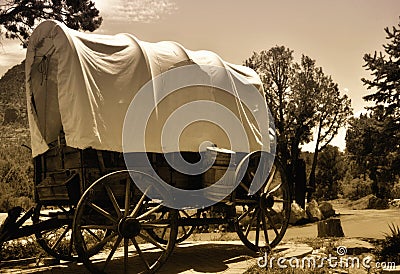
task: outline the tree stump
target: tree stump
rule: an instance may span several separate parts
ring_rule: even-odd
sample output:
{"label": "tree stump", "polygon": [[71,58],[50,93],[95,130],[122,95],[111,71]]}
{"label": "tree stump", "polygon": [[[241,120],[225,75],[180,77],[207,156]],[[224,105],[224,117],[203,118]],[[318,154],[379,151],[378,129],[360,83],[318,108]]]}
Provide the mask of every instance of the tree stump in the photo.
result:
{"label": "tree stump", "polygon": [[344,233],[342,228],[340,219],[338,218],[331,218],[329,219],[323,220],[318,222],[317,226],[318,230],[318,237],[344,237]]}

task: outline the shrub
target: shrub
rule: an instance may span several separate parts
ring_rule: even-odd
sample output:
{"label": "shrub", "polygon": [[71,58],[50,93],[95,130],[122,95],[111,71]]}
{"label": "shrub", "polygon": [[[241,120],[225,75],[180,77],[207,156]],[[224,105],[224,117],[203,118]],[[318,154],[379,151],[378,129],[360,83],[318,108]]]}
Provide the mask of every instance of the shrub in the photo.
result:
{"label": "shrub", "polygon": [[33,203],[33,168],[30,150],[20,145],[29,143],[29,138],[26,130],[9,125],[11,126],[0,126],[0,135],[5,139],[0,145],[0,187],[2,190],[0,193],[0,212],[5,212],[15,206],[21,206],[27,210]]}
{"label": "shrub", "polygon": [[43,251],[36,241],[33,237],[24,237],[26,238],[4,242],[0,251],[0,260],[13,260],[33,257],[37,257],[38,255],[43,253]]}
{"label": "shrub", "polygon": [[351,200],[356,200],[366,196],[370,194],[372,194],[372,189],[371,187],[373,183],[373,181],[367,177],[368,178],[362,179],[364,178],[355,178],[349,181],[346,181],[342,182],[342,186],[343,196]]}
{"label": "shrub", "polygon": [[384,239],[380,248],[378,248],[376,254],[379,261],[384,262],[393,262],[397,265],[399,265],[400,263],[400,227],[393,224],[391,224],[390,226],[389,224],[390,233],[386,234]]}

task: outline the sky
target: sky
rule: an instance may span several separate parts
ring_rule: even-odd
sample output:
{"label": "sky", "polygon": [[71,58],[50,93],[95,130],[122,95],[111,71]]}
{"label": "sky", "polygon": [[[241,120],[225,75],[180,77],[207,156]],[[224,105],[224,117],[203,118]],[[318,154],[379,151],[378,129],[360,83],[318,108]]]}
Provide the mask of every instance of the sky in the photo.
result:
{"label": "sky", "polygon": [[[246,1],[232,0],[107,0],[94,0],[103,18],[102,26],[95,33],[114,34],[124,32],[131,33],[141,40],[152,42],[167,40],[177,41],[185,47],[192,50],[205,49],[213,51],[220,55],[224,60],[232,63],[241,64],[255,52],[267,50],[276,45],[283,45],[293,50],[298,62],[303,53],[316,61],[316,66],[321,66],[326,74],[331,76],[338,85],[341,91],[349,96],[355,113],[360,113],[368,103],[361,98],[369,92],[361,81],[362,77],[369,77],[369,72],[365,70],[363,58],[364,54],[383,50],[382,45],[386,42],[384,28],[399,25],[400,1],[396,0],[275,0],[250,0]],[[19,42],[2,39],[0,49],[0,77],[11,67],[24,59],[25,51],[19,46]],[[342,130],[333,143],[343,149],[345,130]],[[303,148],[312,151],[312,144]]]}

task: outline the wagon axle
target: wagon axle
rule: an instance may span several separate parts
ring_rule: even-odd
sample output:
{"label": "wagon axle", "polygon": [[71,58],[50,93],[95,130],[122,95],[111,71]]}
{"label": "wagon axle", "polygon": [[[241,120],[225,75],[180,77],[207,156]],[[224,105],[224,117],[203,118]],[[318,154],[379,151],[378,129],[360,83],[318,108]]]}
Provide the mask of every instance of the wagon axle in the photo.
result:
{"label": "wagon axle", "polygon": [[121,219],[118,224],[118,232],[122,237],[127,238],[131,238],[136,236],[139,235],[139,234],[141,230],[141,225],[139,221],[136,218],[132,217],[125,217]]}
{"label": "wagon axle", "polygon": [[275,202],[273,196],[269,195],[269,193],[263,193],[260,198],[260,207],[263,208],[272,208]]}

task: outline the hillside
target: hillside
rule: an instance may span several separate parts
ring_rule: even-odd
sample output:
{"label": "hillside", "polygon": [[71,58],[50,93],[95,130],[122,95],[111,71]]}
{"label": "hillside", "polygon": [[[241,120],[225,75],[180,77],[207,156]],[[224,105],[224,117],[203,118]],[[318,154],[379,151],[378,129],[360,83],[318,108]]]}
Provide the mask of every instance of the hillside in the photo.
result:
{"label": "hillside", "polygon": [[27,127],[26,105],[25,82],[24,61],[20,64],[15,66],[8,70],[0,80],[0,124],[3,125],[15,124],[16,123],[23,127]]}
{"label": "hillside", "polygon": [[27,210],[32,203],[33,191],[33,168],[30,150],[21,145],[26,145],[30,146],[30,141],[26,111],[25,79],[24,66],[24,62],[8,70],[4,76],[0,79],[0,189],[3,189],[0,193],[0,212],[5,211],[14,206],[21,206]]}

